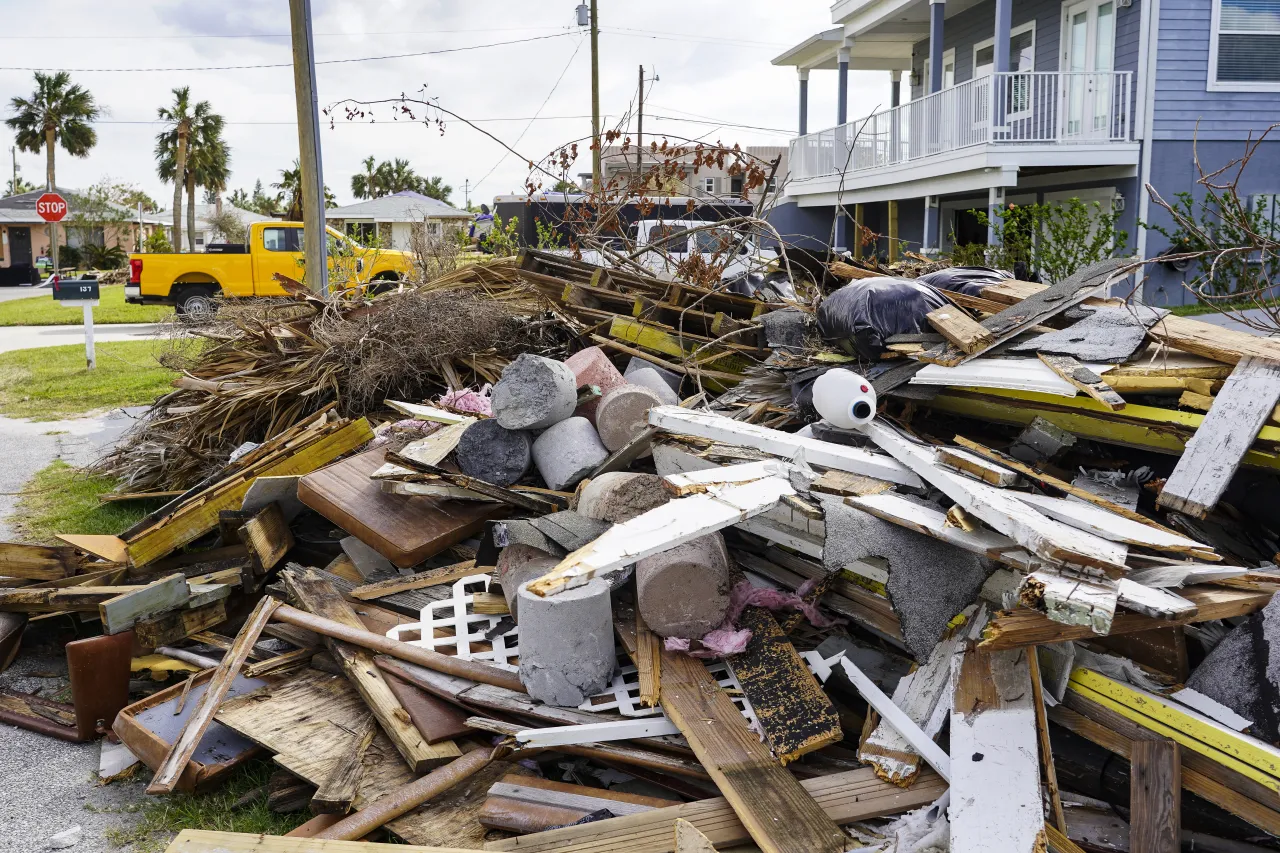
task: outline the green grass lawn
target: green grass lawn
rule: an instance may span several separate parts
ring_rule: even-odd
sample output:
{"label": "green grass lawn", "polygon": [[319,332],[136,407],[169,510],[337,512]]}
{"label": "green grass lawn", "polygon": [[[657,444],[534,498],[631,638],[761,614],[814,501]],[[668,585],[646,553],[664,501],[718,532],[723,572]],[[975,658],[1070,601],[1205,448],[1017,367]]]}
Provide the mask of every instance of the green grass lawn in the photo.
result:
{"label": "green grass lawn", "polygon": [[159,341],[102,342],[96,346],[97,368],[91,371],[86,368],[84,346],[77,344],[0,353],[0,414],[11,417],[23,417],[38,420],[55,420],[123,406],[148,404],[171,389],[171,381],[177,374],[156,362],[156,354],[169,344]]}
{"label": "green grass lawn", "polygon": [[15,512],[10,520],[23,541],[42,544],[57,544],[56,533],[70,533],[115,535],[126,529],[162,504],[156,500],[101,503],[100,496],[113,490],[117,483],[111,478],[91,475],[60,460],[56,460],[33,476],[20,494]]}
{"label": "green grass lawn", "polygon": [[[82,323],[83,312],[81,307],[65,308],[53,299],[51,291],[43,290],[42,295],[0,302],[0,327],[27,325],[76,325]],[[154,305],[129,305],[124,302],[124,285],[112,285],[101,288],[100,305],[93,309],[95,324],[148,323],[164,320],[173,314],[172,306]]]}

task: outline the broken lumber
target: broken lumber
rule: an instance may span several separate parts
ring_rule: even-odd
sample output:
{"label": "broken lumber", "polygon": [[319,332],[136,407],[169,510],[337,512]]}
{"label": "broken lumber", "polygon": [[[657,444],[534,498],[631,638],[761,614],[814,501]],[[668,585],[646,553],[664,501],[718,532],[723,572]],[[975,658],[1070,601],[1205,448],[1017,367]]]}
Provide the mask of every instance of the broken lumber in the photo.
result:
{"label": "broken lumber", "polygon": [[1167,739],[1137,741],[1133,743],[1130,758],[1130,817],[1129,850],[1133,853],[1181,853],[1181,766],[1178,743]]}
{"label": "broken lumber", "polygon": [[1058,375],[1075,387],[1113,411],[1121,410],[1127,405],[1123,397],[1108,385],[1100,375],[1070,356],[1039,353],[1038,358]]}
{"label": "broken lumber", "polygon": [[387,580],[358,586],[350,591],[349,596],[357,600],[368,601],[403,592],[454,583],[467,577],[477,574],[483,574],[483,570],[476,570],[474,559],[408,576],[391,578]]}
{"label": "broken lumber", "polygon": [[993,340],[992,332],[976,321],[960,308],[949,306],[928,313],[925,320],[953,346],[968,354],[977,352],[989,346]]}
{"label": "broken lumber", "polygon": [[46,546],[17,543],[0,543],[0,577],[50,580],[71,577],[80,570],[82,561],[72,546]]}
{"label": "broken lumber", "polygon": [[238,537],[245,546],[251,558],[256,573],[263,574],[275,566],[294,545],[294,538],[278,502],[272,502],[243,524],[238,531]]}
{"label": "broken lumber", "polygon": [[329,813],[346,814],[351,808],[357,794],[363,770],[364,757],[377,731],[376,717],[370,713],[365,720],[363,732],[351,750],[335,764],[330,774],[318,787],[310,802],[311,811],[316,814]]}
{"label": "broken lumber", "polygon": [[240,833],[185,829],[165,848],[165,853],[474,853],[468,849],[396,844],[373,844],[356,841],[326,840],[313,836],[303,837],[272,836],[259,833]]}

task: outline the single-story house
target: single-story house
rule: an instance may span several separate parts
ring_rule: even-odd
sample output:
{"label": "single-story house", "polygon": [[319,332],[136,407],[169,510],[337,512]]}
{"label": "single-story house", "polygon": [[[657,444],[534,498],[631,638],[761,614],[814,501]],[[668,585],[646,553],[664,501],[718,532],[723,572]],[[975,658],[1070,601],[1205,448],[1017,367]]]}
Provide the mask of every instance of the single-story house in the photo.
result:
{"label": "single-story house", "polygon": [[348,234],[357,242],[366,245],[379,241],[384,248],[406,251],[411,249],[411,239],[414,227],[422,225],[429,237],[437,238],[467,228],[473,219],[473,214],[453,207],[439,200],[411,191],[403,191],[395,194],[326,210],[326,216],[330,225]]}
{"label": "single-story house", "polygon": [[[274,220],[279,218],[258,213],[224,203],[217,204],[195,204],[195,252],[199,253],[204,252],[210,243],[229,242],[223,234],[215,234],[210,220],[219,214],[229,212],[234,213],[246,227],[255,222]],[[172,244],[172,213],[166,209],[150,215],[164,226],[166,234]],[[187,209],[185,201],[181,213],[182,240],[183,244],[181,251],[188,252],[187,225]]]}

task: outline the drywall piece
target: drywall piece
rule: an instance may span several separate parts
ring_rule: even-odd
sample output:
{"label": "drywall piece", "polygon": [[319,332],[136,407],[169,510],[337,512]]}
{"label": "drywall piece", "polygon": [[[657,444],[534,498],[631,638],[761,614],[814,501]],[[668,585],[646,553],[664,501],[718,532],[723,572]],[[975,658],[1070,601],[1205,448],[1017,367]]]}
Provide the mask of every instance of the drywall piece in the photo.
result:
{"label": "drywall piece", "polygon": [[[783,496],[796,494],[789,482],[778,476],[769,476],[753,482],[720,486],[710,485],[706,492],[675,500],[647,512],[627,522],[615,525],[592,543],[569,555],[553,572],[528,586],[536,594],[547,595],[634,564],[645,557],[664,551],[757,515],[775,506]],[[731,476],[735,465],[722,469]]]}
{"label": "drywall piece", "polygon": [[1018,498],[1045,515],[1076,528],[1112,541],[1180,554],[1187,554],[1213,562],[1222,558],[1208,546],[1187,537],[1142,524],[1092,504],[1019,491]]}
{"label": "drywall piece", "polygon": [[1206,657],[1187,680],[1186,686],[1212,699],[1253,722],[1253,732],[1257,737],[1270,742],[1280,741],[1280,597],[1275,597],[1260,611],[1253,614],[1231,631]]}
{"label": "drywall piece", "polygon": [[521,746],[529,748],[544,748],[568,745],[578,745],[599,742],[679,735],[681,731],[665,717],[652,717],[618,721],[520,730],[514,736]]}
{"label": "drywall piece", "polygon": [[500,381],[493,387],[491,398],[492,411],[499,424],[510,430],[545,429],[570,417],[577,407],[577,384],[573,371],[563,363],[527,353],[523,353],[504,368]]}
{"label": "drywall piece", "polygon": [[951,853],[1035,853],[1045,848],[1036,719],[1026,650],[987,653],[971,648],[955,658],[955,692],[950,724],[950,745],[952,757],[949,817]]}
{"label": "drywall piece", "polygon": [[663,479],[657,475],[619,471],[602,474],[589,481],[582,489],[578,497],[577,511],[586,517],[614,523],[624,522],[668,502],[672,496],[665,487]]}
{"label": "drywall piece", "polygon": [[991,388],[1031,391],[1068,397],[1076,397],[1078,389],[1036,358],[979,358],[956,367],[945,367],[935,364],[926,365],[911,377],[908,385]]}
{"label": "drywall piece", "polygon": [[547,486],[553,490],[562,490],[573,487],[609,457],[609,453],[590,421],[580,417],[571,417],[560,421],[544,431],[533,444],[532,453],[534,462]]}
{"label": "drywall piece", "polygon": [[732,564],[723,537],[719,532],[714,532],[640,560],[635,564],[637,607],[650,629],[659,636],[699,639],[721,624],[729,610]]}
{"label": "drywall piece", "polygon": [[1048,332],[1009,347],[1009,351],[1056,354],[1070,356],[1082,362],[1121,363],[1127,361],[1145,345],[1147,329],[1170,312],[1163,309],[1136,304],[1128,304],[1118,307],[1103,307],[1095,309],[1090,315],[1064,329]]}
{"label": "drywall piece", "polygon": [[1066,576],[1053,569],[1042,569],[1028,575],[1024,580],[1019,594],[1023,605],[1042,611],[1051,620],[1064,624],[1088,627],[1095,634],[1109,634],[1119,597],[1118,584],[1106,578],[1087,579]]}
{"label": "drywall piece", "polygon": [[[576,387],[593,386],[599,389],[602,396],[628,382],[610,360],[602,348],[595,346],[581,350],[569,357],[564,363],[574,374]],[[594,425],[596,412],[600,397],[587,401],[578,406],[573,414],[589,419]]]}
{"label": "drywall piece", "polygon": [[1119,604],[1127,609],[1158,619],[1183,620],[1194,616],[1198,609],[1196,605],[1188,600],[1165,589],[1145,587],[1127,578],[1121,578],[1116,581]]}
{"label": "drywall piece", "polygon": [[646,360],[637,356],[633,356],[624,371],[623,376],[629,381],[634,374],[640,370],[653,369],[675,394],[679,394],[683,379],[683,375]]}
{"label": "drywall piece", "polygon": [[881,716],[882,720],[895,729],[944,780],[952,782],[951,758],[912,719],[874,684],[852,661],[842,656],[837,663],[851,682],[871,707]]}
{"label": "drywall piece", "polygon": [[355,536],[349,536],[339,541],[340,547],[355,567],[361,578],[366,582],[380,580],[395,574],[396,570],[393,564],[386,558]]}
{"label": "drywall piece", "polygon": [[1046,460],[1052,460],[1074,446],[1076,439],[1074,435],[1062,429],[1044,418],[1037,416],[1031,422],[1019,435],[1014,443],[1009,449],[1009,454],[1019,460],[1030,463]]}
{"label": "drywall piece", "polygon": [[1225,492],[1241,461],[1280,400],[1280,361],[1249,357],[1240,361],[1219,392],[1213,405],[1188,443],[1173,472],[1163,486],[1157,501],[1160,506],[1204,519]]}
{"label": "drywall piece", "polygon": [[914,488],[923,488],[923,481],[903,465],[889,457],[859,448],[838,445],[738,421],[720,415],[675,407],[663,406],[650,410],[649,423],[672,433],[710,439],[727,444],[750,447],[791,460],[803,459],[808,464],[873,477]]}
{"label": "drywall piece", "polygon": [[[456,423],[445,426],[420,439],[407,444],[397,452],[398,456],[429,466],[436,466],[452,453],[468,429],[476,422],[476,418],[467,418]],[[388,461],[371,474],[372,479],[383,479],[399,477],[414,473],[410,468]]]}
{"label": "drywall piece", "polygon": [[975,600],[988,575],[981,560],[969,551],[886,521],[846,503],[842,497],[818,494],[818,498],[825,512],[826,533],[823,560],[828,571],[837,572],[857,560],[880,558],[888,562],[887,594],[901,622],[903,639],[916,659],[925,660],[941,638],[949,622]]}
{"label": "drywall piece", "polygon": [[612,452],[616,452],[645,430],[648,425],[648,413],[651,408],[665,404],[663,398],[649,388],[637,385],[627,384],[614,389],[602,397],[596,412],[596,423],[602,443]]}
{"label": "drywall piece", "polygon": [[528,432],[509,430],[491,418],[478,421],[468,427],[457,444],[455,455],[458,465],[464,474],[498,486],[506,487],[515,484],[527,473],[532,462],[532,439]]}
{"label": "drywall piece", "polygon": [[254,479],[244,496],[241,511],[255,514],[272,503],[278,503],[285,521],[291,521],[305,508],[297,494],[298,483],[301,479],[301,475],[285,475],[283,476],[261,476]]}
{"label": "drywall piece", "polygon": [[[1098,479],[1086,472],[1078,475],[1071,481],[1071,486],[1122,507],[1132,511],[1137,510],[1140,488],[1136,483],[1130,483],[1124,480],[1116,482],[1106,479]],[[1077,502],[1090,503],[1086,499],[1074,494],[1068,494],[1066,499]],[[1111,472],[1099,472],[1105,474]]]}
{"label": "drywall piece", "polygon": [[952,447],[944,447],[936,449],[936,458],[939,463],[948,468],[968,475],[995,486],[1006,487],[1017,484],[1020,478],[1018,474],[1005,467],[965,450]]}
{"label": "drywall piece", "polygon": [[1126,569],[1127,548],[1076,529],[1043,515],[1005,490],[949,472],[935,463],[932,448],[917,444],[884,424],[874,421],[861,428],[879,446],[940,490],[949,498],[996,530],[1012,538],[1020,545],[1041,558],[1063,564],[1098,568],[1109,574],[1122,574]]}
{"label": "drywall piece", "polygon": [[529,592],[529,582],[519,587],[520,633],[520,680],[531,696],[547,704],[562,707],[576,707],[609,685],[616,663],[609,584],[597,578],[585,584],[545,597]]}

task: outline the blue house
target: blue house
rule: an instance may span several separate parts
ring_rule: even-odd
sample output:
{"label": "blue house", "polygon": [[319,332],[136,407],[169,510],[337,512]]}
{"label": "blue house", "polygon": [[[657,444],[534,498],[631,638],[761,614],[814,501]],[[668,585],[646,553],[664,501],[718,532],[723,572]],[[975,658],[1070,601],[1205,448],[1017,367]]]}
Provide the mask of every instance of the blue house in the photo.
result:
{"label": "blue house", "polygon": [[[1130,234],[1127,252],[1150,258],[1169,248],[1166,237],[1140,223],[1171,225],[1171,218],[1142,189],[1149,183],[1170,203],[1181,190],[1201,195],[1194,155],[1210,173],[1241,157],[1251,133],[1255,139],[1280,117],[1280,0],[912,0],[836,0],[830,9],[834,25],[773,59],[775,65],[796,67],[799,80],[799,136],[792,140],[785,196],[770,218],[785,237],[848,247],[851,220],[917,251],[948,251],[954,243],[985,243],[989,237],[972,210],[1076,198],[1120,212],[1119,226]],[[1280,131],[1259,148],[1238,186],[1242,199],[1271,205],[1268,195],[1280,192]],[[869,117],[847,116],[848,70],[888,71],[887,105]],[[1142,294],[1148,304],[1181,304],[1195,301],[1180,284],[1196,274],[1150,264]],[[829,69],[839,74],[836,106],[814,104],[814,114],[835,119],[832,127],[810,119],[809,73]]]}

